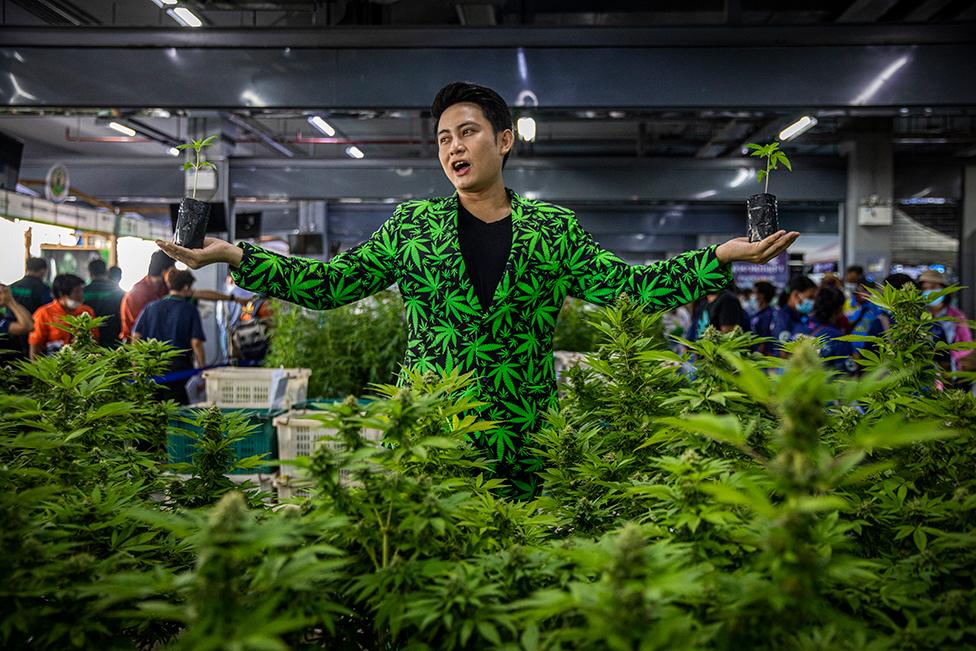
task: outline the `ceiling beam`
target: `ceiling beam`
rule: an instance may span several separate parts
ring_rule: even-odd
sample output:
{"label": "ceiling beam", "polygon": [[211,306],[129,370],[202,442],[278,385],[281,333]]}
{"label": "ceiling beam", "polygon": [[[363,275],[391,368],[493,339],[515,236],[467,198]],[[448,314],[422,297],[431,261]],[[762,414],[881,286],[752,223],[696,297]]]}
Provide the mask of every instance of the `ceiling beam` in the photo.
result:
{"label": "ceiling beam", "polygon": [[6,46],[125,48],[131,47],[220,48],[246,49],[275,47],[345,49],[426,48],[449,49],[568,47],[647,47],[650,42],[656,47],[701,47],[842,46],[948,44],[973,42],[973,26],[962,24],[919,25],[882,24],[877,25],[834,24],[818,25],[663,26],[642,28],[593,26],[585,29],[556,27],[472,27],[462,30],[447,30],[437,27],[386,27],[379,29],[337,27],[300,29],[222,28],[194,30],[171,28],[47,27],[0,27],[0,43]]}
{"label": "ceiling beam", "polygon": [[898,0],[854,0],[838,17],[836,22],[841,23],[871,23],[875,22],[881,18],[897,4]]}

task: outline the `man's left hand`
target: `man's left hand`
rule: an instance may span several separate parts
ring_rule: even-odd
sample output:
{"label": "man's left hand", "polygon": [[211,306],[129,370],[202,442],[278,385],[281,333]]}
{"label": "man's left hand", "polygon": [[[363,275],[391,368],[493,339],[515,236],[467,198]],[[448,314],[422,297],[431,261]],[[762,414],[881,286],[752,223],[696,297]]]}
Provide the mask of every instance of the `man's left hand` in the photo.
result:
{"label": "man's left hand", "polygon": [[749,242],[747,237],[734,238],[716,247],[716,256],[719,262],[723,264],[738,261],[763,264],[774,258],[791,246],[798,236],[799,232],[780,231],[758,242]]}

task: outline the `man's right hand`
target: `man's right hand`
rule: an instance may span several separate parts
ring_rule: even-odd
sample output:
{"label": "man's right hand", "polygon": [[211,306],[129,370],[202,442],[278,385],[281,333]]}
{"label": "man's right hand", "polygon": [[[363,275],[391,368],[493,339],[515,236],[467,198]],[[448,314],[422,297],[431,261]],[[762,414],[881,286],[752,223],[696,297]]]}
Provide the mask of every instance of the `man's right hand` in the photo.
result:
{"label": "man's right hand", "polygon": [[156,240],[157,245],[172,258],[185,264],[192,269],[197,269],[213,263],[223,262],[237,268],[240,264],[243,256],[243,251],[235,245],[218,238],[206,237],[204,241],[204,247],[200,249],[191,249],[179,246],[171,242]]}
{"label": "man's right hand", "polygon": [[13,299],[11,290],[6,285],[0,284],[0,306],[6,306],[11,303]]}

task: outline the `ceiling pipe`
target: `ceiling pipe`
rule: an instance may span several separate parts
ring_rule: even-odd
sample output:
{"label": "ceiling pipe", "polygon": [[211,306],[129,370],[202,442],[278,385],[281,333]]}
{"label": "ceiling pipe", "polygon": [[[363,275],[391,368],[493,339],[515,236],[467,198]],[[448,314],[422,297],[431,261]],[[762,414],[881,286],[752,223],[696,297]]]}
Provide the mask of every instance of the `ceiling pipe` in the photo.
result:
{"label": "ceiling pipe", "polygon": [[291,158],[303,153],[277,140],[272,133],[263,126],[258,120],[233,113],[228,112],[221,114],[223,118],[235,125],[256,136],[260,142],[273,150],[286,157]]}

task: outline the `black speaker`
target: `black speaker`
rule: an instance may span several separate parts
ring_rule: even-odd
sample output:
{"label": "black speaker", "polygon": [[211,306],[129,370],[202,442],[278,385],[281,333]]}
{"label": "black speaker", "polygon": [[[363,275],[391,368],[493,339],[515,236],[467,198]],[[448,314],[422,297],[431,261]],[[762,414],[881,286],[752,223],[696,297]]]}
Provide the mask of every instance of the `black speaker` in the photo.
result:
{"label": "black speaker", "polygon": [[23,143],[16,139],[0,133],[0,189],[15,191],[19,176],[23,151]]}
{"label": "black speaker", "polygon": [[261,234],[262,216],[262,212],[235,213],[235,239],[249,239],[256,238]]}

